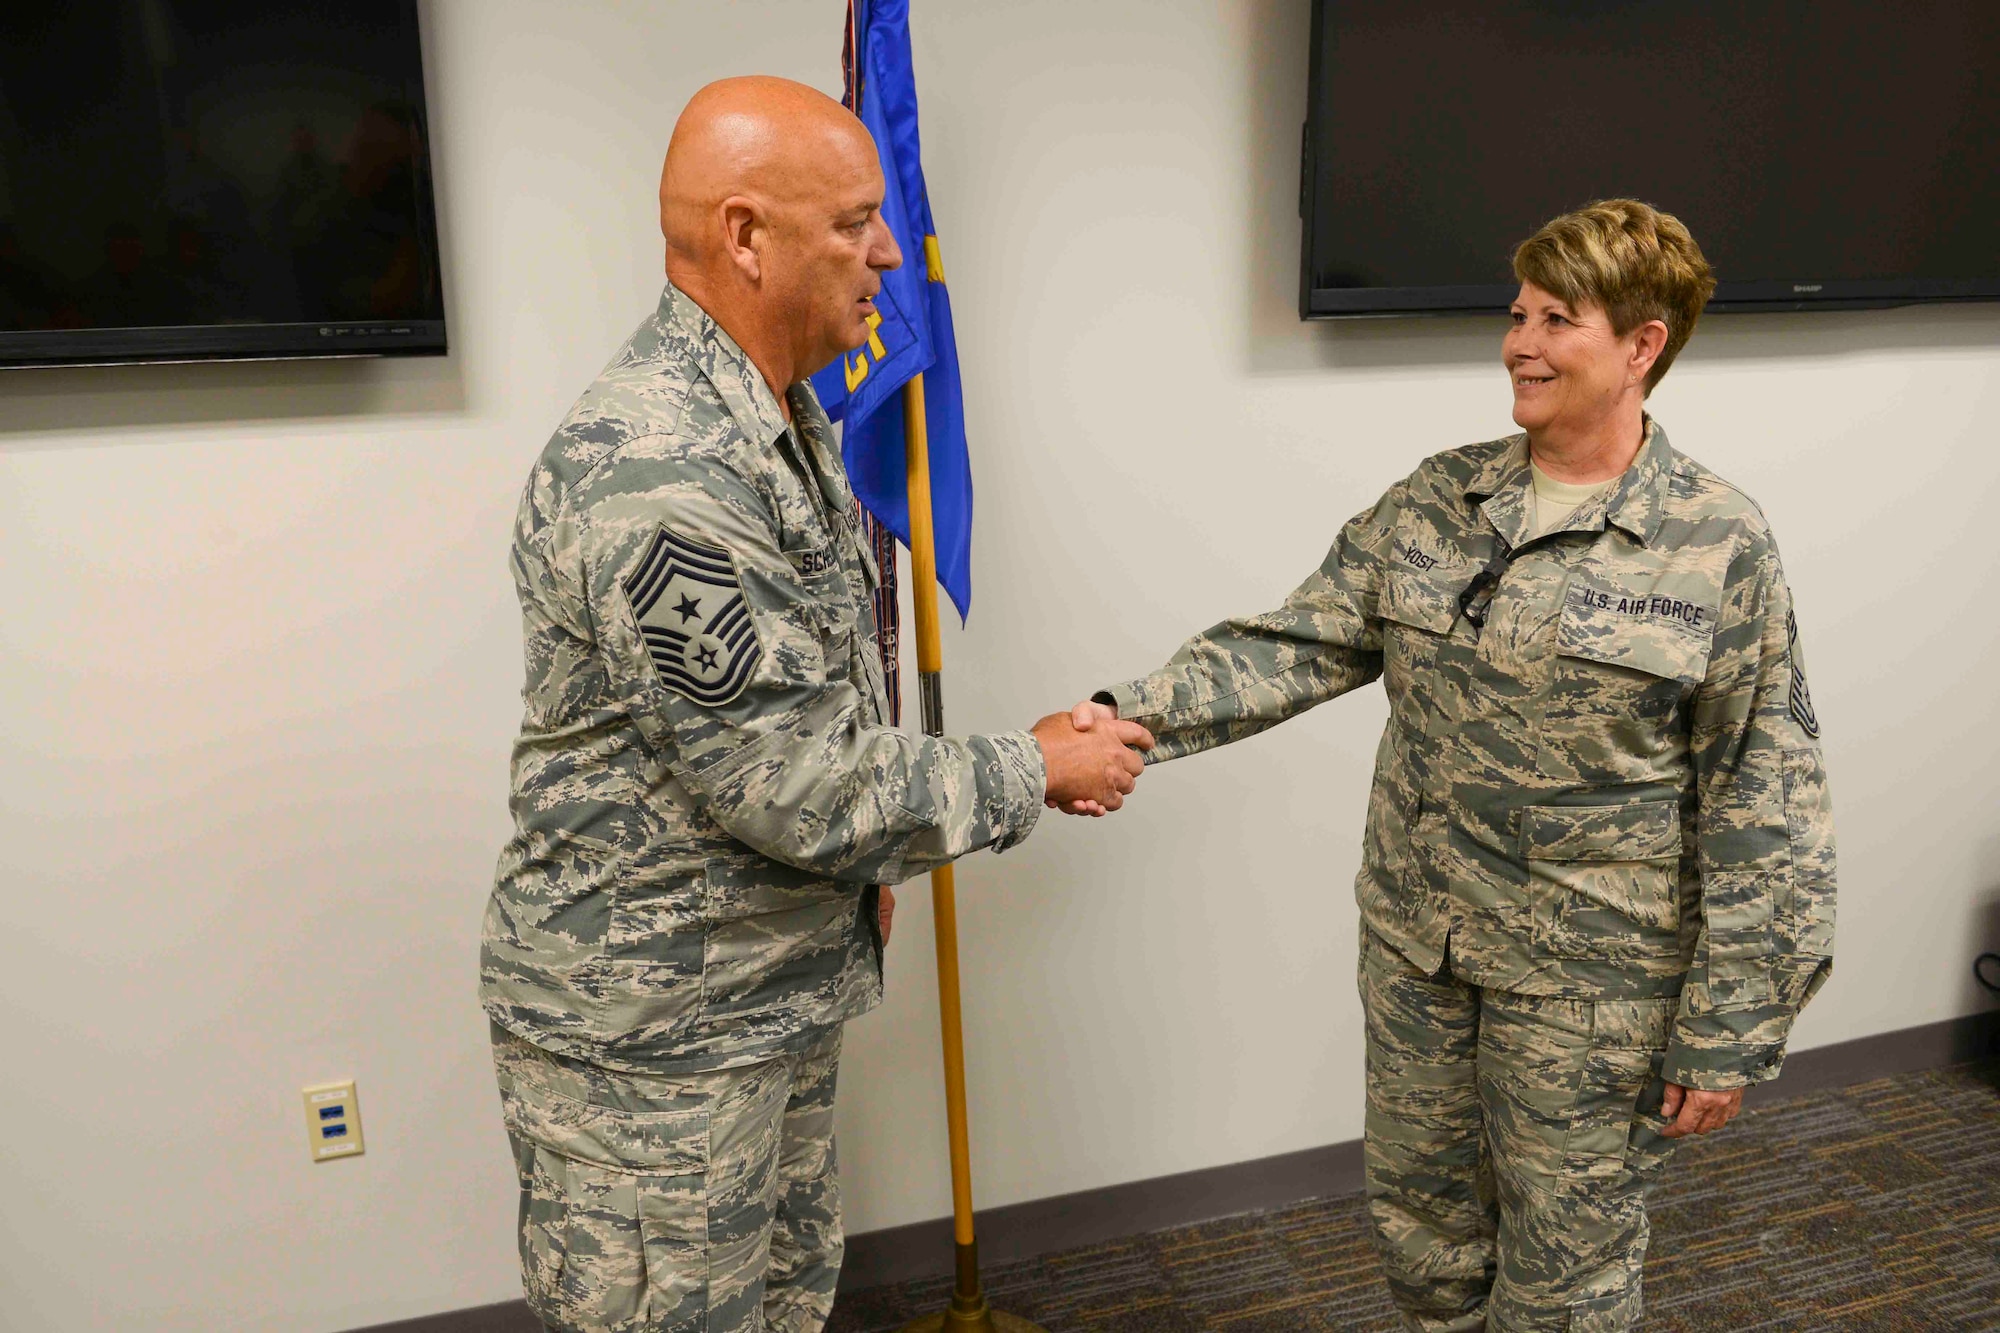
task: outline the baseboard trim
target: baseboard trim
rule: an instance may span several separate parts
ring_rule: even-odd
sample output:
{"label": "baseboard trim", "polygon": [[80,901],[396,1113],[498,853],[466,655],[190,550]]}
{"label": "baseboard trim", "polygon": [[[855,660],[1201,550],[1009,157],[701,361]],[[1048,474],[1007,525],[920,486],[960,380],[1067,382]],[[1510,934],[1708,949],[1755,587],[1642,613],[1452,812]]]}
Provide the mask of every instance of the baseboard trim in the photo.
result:
{"label": "baseboard trim", "polygon": [[523,1299],[467,1308],[351,1331],[353,1333],[545,1333],[544,1325],[531,1313]]}
{"label": "baseboard trim", "polygon": [[[979,1251],[983,1263],[1004,1263],[1127,1236],[1356,1191],[1362,1187],[1362,1151],[1359,1139],[1247,1161],[981,1210],[978,1216]],[[953,1254],[952,1221],[947,1217],[849,1236],[839,1289],[848,1291],[950,1273]]]}
{"label": "baseboard trim", "polygon": [[[1355,1140],[1247,1161],[987,1209],[978,1214],[981,1260],[1005,1263],[1167,1228],[1358,1191],[1362,1186],[1361,1143]],[[1781,1079],[1757,1091],[1761,1098],[1791,1096],[2000,1055],[2000,1010],[1842,1042],[1789,1055]],[[950,1274],[952,1257],[951,1219],[945,1217],[849,1236],[839,1289],[843,1292]],[[518,1300],[370,1327],[353,1333],[542,1333],[541,1325]]]}

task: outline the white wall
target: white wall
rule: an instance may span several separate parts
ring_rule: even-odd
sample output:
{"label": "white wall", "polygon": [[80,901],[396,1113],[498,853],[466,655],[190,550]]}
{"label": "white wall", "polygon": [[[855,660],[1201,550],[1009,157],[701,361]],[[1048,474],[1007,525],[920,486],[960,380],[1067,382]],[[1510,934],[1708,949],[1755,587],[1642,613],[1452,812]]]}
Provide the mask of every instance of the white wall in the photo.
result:
{"label": "white wall", "polygon": [[[755,70],[838,84],[838,1],[642,4],[437,0],[425,33],[454,351],[446,361],[13,372],[0,385],[0,825],[8,932],[0,988],[10,1053],[0,1109],[0,1329],[337,1330],[514,1295],[513,1192],[474,995],[477,923],[498,844],[520,662],[505,550],[518,485],[546,433],[658,293],[653,174],[677,108],[707,78]],[[1159,660],[1189,631],[1274,601],[1315,564],[1338,524],[1427,453],[1508,430],[1496,319],[1302,326],[1295,317],[1297,141],[1306,67],[1306,4],[923,0],[916,39],[930,179],[958,316],[979,488],[976,619],[947,642],[950,719],[958,730],[1012,727]],[[1380,699],[1372,690],[1235,749],[1156,771],[1116,819],[1050,822],[1018,852],[968,861],[960,874],[977,1195],[992,1205],[1356,1138],[1362,1128],[1351,884]],[[1971,1012],[1970,938],[1996,928],[1994,585],[2000,308],[1711,318],[1654,403],[1677,443],[1758,495],[1778,528],[1799,602],[1838,801],[1844,885],[1838,977],[1797,1030],[1801,1048]],[[850,1030],[840,1121],[851,1229],[862,1232],[948,1211],[926,893],[906,889],[886,1008]],[[357,1076],[369,1154],[313,1167],[302,1148],[300,1084]]]}

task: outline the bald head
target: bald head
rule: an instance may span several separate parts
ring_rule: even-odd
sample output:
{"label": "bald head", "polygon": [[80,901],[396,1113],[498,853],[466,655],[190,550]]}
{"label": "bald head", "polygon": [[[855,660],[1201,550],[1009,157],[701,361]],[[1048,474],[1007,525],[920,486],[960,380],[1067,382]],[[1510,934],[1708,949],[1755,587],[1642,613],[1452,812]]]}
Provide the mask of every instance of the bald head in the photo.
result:
{"label": "bald head", "polygon": [[680,115],[670,141],[660,182],[661,225],[669,253],[700,261],[713,255],[721,239],[710,224],[721,202],[733,195],[750,196],[775,206],[795,205],[824,190],[829,174],[871,167],[876,157],[866,128],[839,103],[807,85],[769,76],[746,76],[715,81],[697,92]]}
{"label": "bald head", "polygon": [[768,76],[745,76],[712,82],[694,95],[675,124],[662,172],[659,199],[668,277],[745,347],[778,392],[866,340],[880,271],[897,266],[901,256],[880,214],[884,186],[874,143],[861,122],[837,102],[807,85]]}

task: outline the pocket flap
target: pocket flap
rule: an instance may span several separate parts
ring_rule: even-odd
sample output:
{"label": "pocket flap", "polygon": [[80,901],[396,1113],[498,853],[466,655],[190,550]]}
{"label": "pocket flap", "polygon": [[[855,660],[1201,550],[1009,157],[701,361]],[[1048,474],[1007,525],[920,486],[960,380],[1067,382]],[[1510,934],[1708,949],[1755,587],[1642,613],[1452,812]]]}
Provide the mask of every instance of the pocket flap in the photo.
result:
{"label": "pocket flap", "polygon": [[1455,593],[1441,586],[1428,576],[1412,570],[1394,568],[1385,581],[1379,611],[1381,618],[1440,634],[1448,633],[1458,615]]}
{"label": "pocket flap", "polygon": [[701,1173],[708,1167],[708,1111],[701,1108],[676,1111],[630,1111],[578,1101],[544,1084],[530,1072],[517,1069],[500,1074],[504,1123],[510,1132],[568,1158],[613,1171],[641,1175],[684,1175]]}
{"label": "pocket flap", "polygon": [[1524,807],[1520,814],[1520,844],[1523,857],[1538,860],[1590,861],[1639,861],[1673,859],[1681,854],[1678,802],[1657,801],[1628,804],[1567,807],[1544,806]]}
{"label": "pocket flap", "polygon": [[1440,532],[1421,507],[1406,507],[1398,513],[1382,579],[1378,611],[1381,618],[1442,635],[1449,632],[1458,615],[1458,592],[1472,576],[1474,567],[1459,547]]}
{"label": "pocket flap", "polygon": [[1557,634],[1557,651],[1563,655],[1584,658],[1696,686],[1706,674],[1716,616],[1715,608],[1691,597],[1673,596],[1654,590],[1598,586],[1582,576],[1573,577],[1566,592]]}

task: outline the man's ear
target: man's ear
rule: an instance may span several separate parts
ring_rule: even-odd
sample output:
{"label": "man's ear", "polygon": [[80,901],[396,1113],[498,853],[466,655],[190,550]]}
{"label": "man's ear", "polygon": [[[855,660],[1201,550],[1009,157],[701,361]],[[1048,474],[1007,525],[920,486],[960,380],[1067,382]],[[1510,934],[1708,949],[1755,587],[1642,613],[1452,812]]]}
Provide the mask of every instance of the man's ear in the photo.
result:
{"label": "man's ear", "polygon": [[737,195],[726,198],[718,207],[718,216],[724,232],[723,240],[724,252],[732,264],[751,281],[760,281],[762,274],[762,246],[768,234],[768,221],[763,206],[757,201],[746,196]]}
{"label": "man's ear", "polygon": [[1664,350],[1668,335],[1666,323],[1656,319],[1643,323],[1633,332],[1634,342],[1629,371],[1635,382],[1643,382]]}

